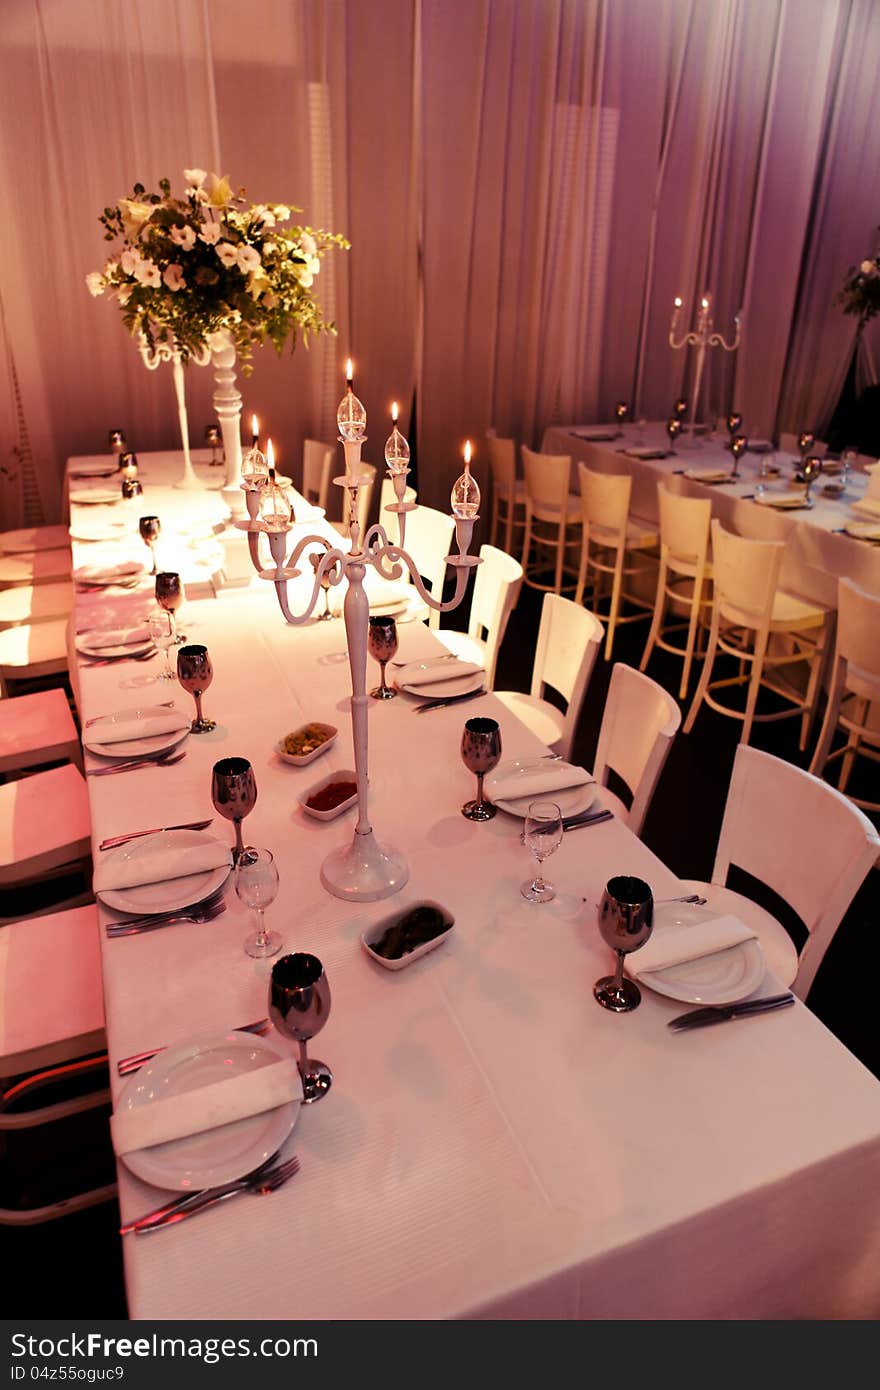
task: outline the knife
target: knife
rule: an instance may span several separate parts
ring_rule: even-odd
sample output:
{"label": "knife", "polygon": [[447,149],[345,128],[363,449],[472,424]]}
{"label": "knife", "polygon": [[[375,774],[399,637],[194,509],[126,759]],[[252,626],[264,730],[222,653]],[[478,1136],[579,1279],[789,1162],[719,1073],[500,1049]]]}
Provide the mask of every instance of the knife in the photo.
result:
{"label": "knife", "polygon": [[676,1031],[685,1031],[721,1022],[777,1010],[788,1006],[794,1003],[796,997],[791,993],[787,993],[719,1007],[706,1007],[679,1016],[669,1021],[668,1026]]}
{"label": "knife", "polygon": [[484,687],[479,690],[451,697],[432,700],[415,707],[414,713],[423,713],[438,709],[484,696],[488,693]]}
{"label": "knife", "polygon": [[577,816],[563,817],[562,822],[563,830],[570,830],[584,826],[596,824],[613,818],[613,812],[606,809],[593,813],[588,813]]}
{"label": "knife", "polygon": [[99,850],[103,851],[120,846],[133,839],[149,835],[184,829],[199,830],[205,829],[212,824],[212,819],[207,819],[202,821],[157,828],[123,834],[103,840],[99,846]]}

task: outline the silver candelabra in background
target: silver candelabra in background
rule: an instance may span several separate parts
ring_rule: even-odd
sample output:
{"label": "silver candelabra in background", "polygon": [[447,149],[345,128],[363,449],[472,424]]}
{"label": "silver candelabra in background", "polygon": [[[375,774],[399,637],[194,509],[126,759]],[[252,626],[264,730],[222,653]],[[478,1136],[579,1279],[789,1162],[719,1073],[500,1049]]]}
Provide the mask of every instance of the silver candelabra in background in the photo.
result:
{"label": "silver candelabra in background", "polygon": [[721,334],[714,331],[710,296],[704,295],[701,300],[695,329],[675,338],[680,326],[684,300],[676,295],[668,340],[671,348],[678,350],[692,346],[697,349],[693,389],[691,395],[690,426],[691,436],[698,417],[700,395],[702,387],[706,350],[710,348],[720,347],[724,352],[733,352],[738,349],[741,339],[741,313],[734,316],[734,338],[729,343]]}

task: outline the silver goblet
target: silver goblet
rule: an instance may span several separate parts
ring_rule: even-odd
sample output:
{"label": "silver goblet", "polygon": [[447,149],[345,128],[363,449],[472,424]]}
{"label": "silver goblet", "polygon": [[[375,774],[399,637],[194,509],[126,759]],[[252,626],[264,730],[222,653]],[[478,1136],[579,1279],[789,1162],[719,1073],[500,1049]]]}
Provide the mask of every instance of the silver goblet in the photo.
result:
{"label": "silver goblet", "polygon": [[653,923],[653,895],[648,883],[635,877],[623,875],[610,878],[603,895],[599,910],[599,928],[605,942],[617,952],[618,959],[615,975],[599,978],[594,987],[594,997],[603,1007],[616,1012],[630,1011],[641,1003],[641,994],[636,984],[623,978],[625,955],[645,944],[651,935]]}
{"label": "silver goblet", "polygon": [[477,821],[486,821],[496,816],[496,806],[483,798],[483,780],[486,773],[494,769],[500,759],[502,748],[500,728],[496,720],[477,716],[466,721],[461,744],[461,756],[466,767],[477,776],[477,797],[461,806],[462,813],[466,818]]}
{"label": "silver goblet", "polygon": [[236,841],[233,853],[234,862],[238,864],[244,849],[241,831],[241,822],[254,809],[257,799],[257,789],[253,768],[249,761],[240,757],[229,757],[215,763],[212,772],[212,802],[219,814],[234,824]]}
{"label": "silver goblet", "polygon": [[731,477],[735,480],[738,476],[739,461],[745,452],[746,452],[748,441],[746,436],[742,434],[735,434],[730,441],[730,448],[734,461]]}
{"label": "silver goblet", "polygon": [[677,415],[671,415],[667,421],[666,428],[669,440],[669,454],[676,454],[675,441],[681,432],[682,426],[682,419]]}
{"label": "silver goblet", "polygon": [[323,1098],[332,1086],[332,1073],[326,1064],[308,1056],[306,1042],[322,1029],[329,1015],[331,1004],[330,986],[319,958],[309,953],[295,953],[282,956],[272,968],[269,992],[269,1013],[273,1023],[279,1031],[297,1042],[299,1046],[299,1069],[303,1087],[303,1103],[308,1104]]}
{"label": "silver goblet", "polygon": [[395,655],[398,649],[397,625],[393,616],[369,616],[368,651],[380,663],[380,685],[369,692],[371,697],[378,700],[388,700],[396,697],[397,691],[387,686],[385,676],[387,662]]}
{"label": "silver goblet", "polygon": [[[324,594],[324,610],[316,616],[319,621],[331,620],[334,616],[330,610],[329,592],[331,585],[329,572],[325,571],[319,582]],[[312,553],[309,558],[316,575],[326,552]]]}
{"label": "silver goblet", "polygon": [[196,644],[179,647],[177,658],[177,669],[178,679],[182,687],[195,698],[197,719],[190,725],[190,731],[195,734],[210,732],[216,727],[216,721],[204,718],[202,713],[201,696],[213,681],[213,667],[206,646]]}
{"label": "silver goblet", "polygon": [[811,501],[810,494],[812,485],[823,469],[823,461],[819,456],[811,455],[804,459],[801,469],[801,477],[806,484],[805,503],[809,506]]}

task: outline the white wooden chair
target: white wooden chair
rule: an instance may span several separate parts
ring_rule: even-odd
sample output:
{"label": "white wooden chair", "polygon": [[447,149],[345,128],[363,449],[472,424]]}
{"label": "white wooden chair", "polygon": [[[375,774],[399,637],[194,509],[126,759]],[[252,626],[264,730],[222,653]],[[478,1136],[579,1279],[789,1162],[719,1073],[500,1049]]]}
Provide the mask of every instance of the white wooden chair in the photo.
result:
{"label": "white wooden chair", "polygon": [[[442,599],[447,566],[445,562],[450,549],[454,532],[454,519],[449,515],[428,507],[418,506],[415,511],[407,514],[405,533],[405,549],[411,556],[434,599]],[[437,629],[440,623],[440,614],[431,608],[428,619],[430,628]],[[408,571],[404,570],[404,578],[408,578]]]}
{"label": "white wooden chair", "polygon": [[0,774],[22,771],[56,761],[69,761],[81,768],[81,746],[66,695],[62,689],[50,689],[0,700]]}
{"label": "white wooden chair", "polygon": [[[561,594],[565,569],[573,569],[573,563],[566,567],[567,552],[581,544],[581,508],[578,498],[569,492],[571,459],[569,455],[548,455],[535,452],[522,445],[522,454],[525,477],[525,528],[522,557],[524,583],[535,589]],[[530,559],[533,545],[549,552],[549,562]],[[553,570],[554,582],[550,585],[535,578],[549,569]]]}
{"label": "white wooden chair", "polygon": [[[675,700],[659,685],[631,667],[617,662],[613,668],[599,733],[593,771],[597,783],[604,788],[602,799],[636,835],[640,833],[658,781],[681,723],[681,711]],[[631,796],[629,807],[609,786],[610,774],[624,783]]]}
{"label": "white wooden chair", "polygon": [[[58,1121],[110,1103],[109,1088],[101,1084],[107,1063],[98,918],[94,904],[8,923],[2,928],[3,948],[0,952],[0,993],[4,1001],[2,1054],[0,1058],[0,1133],[6,1146],[14,1145],[16,1134],[52,1124],[45,1147],[53,1165],[63,1166],[64,1154],[58,1147],[65,1129]],[[0,1225],[33,1225],[113,1199],[117,1186],[110,1182],[38,1207],[0,1208]],[[95,1072],[97,1084],[88,1092],[78,1087],[72,1097],[35,1107],[31,1098],[44,1086],[82,1077]],[[16,1109],[16,1103],[27,1100],[27,1109]]]}
{"label": "white wooden chair", "polygon": [[[719,713],[742,721],[741,743],[749,743],[753,721],[771,721],[801,715],[801,749],[805,747],[814,716],[826,650],[833,623],[833,611],[779,588],[779,575],[785,543],[743,538],[726,531],[717,520],[711,521],[714,580],[712,616],[708,647],[700,680],[683,729],[689,733],[704,702]],[[747,684],[748,690],[744,712],[714,699],[713,691]],[[786,666],[806,662],[809,673],[804,693],[778,675]],[[783,709],[760,714],[755,711],[760,687],[771,689],[787,703]],[[730,655],[739,661],[739,675],[712,680],[713,667],[718,654]],[[770,639],[788,638],[786,644],[771,650]]]}
{"label": "white wooden chair", "polygon": [[71,549],[56,548],[51,550],[11,554],[0,554],[0,590],[19,585],[37,585],[69,580],[71,576]]}
{"label": "white wooden chair", "polygon": [[[711,500],[671,493],[663,483],[658,483],[660,527],[660,555],[654,611],[650,630],[639,668],[645,672],[654,646],[684,659],[678,697],[683,700],[687,694],[699,627],[707,625],[711,595],[709,591],[712,569],[708,557],[710,540]],[[669,641],[670,636],[685,629],[687,634],[684,647]],[[663,623],[670,606],[678,621]]]}
{"label": "white wooden chair", "polygon": [[493,690],[499,649],[505,633],[510,615],[517,603],[523,580],[522,566],[511,556],[491,545],[482,545],[479,554],[482,563],[477,569],[471,603],[467,633],[439,628],[435,633],[447,649],[463,660],[481,664],[486,672],[486,689]]}
{"label": "white wooden chair", "polygon": [[321,507],[326,513],[328,506],[334,451],[333,446],[313,439],[305,439],[303,446],[303,472],[302,495],[312,504]]}
{"label": "white wooden chair", "polygon": [[[514,554],[514,531],[522,532],[526,524],[525,509],[526,498],[524,480],[517,477],[515,440],[499,436],[491,429],[487,434],[492,486],[492,498],[490,540],[492,546],[500,546],[508,554]],[[503,527],[503,536],[499,542],[499,532]]]}
{"label": "white wooden chair", "polygon": [[[79,867],[85,872],[89,866],[91,830],[87,792],[83,775],[71,762],[58,767],[32,773],[0,785],[0,897],[4,896],[3,890],[29,887],[38,881],[57,877]],[[0,917],[16,915],[7,908],[0,907]]]}
{"label": "white wooden chair", "polygon": [[68,548],[70,541],[68,525],[45,525],[0,532],[0,555],[26,554],[30,552]]}
{"label": "white wooden chair", "polygon": [[[867,592],[846,578],[838,581],[838,612],[835,655],[826,711],[817,746],[809,770],[821,778],[829,762],[842,759],[838,785],[840,791],[846,793],[855,758],[859,754],[880,763],[880,725],[870,712],[880,710],[880,598]],[[868,811],[880,811],[880,798],[872,801],[850,796],[850,800]],[[834,753],[830,752],[832,740],[838,727],[847,733],[846,744]]]}
{"label": "white wooden chair", "polygon": [[49,621],[10,627],[0,632],[0,699],[20,683],[66,673],[68,668],[66,633],[67,623],[63,618]]}
{"label": "white wooden chair", "polygon": [[[376,467],[362,461],[359,470],[360,474],[368,477],[369,481],[361,487],[358,496],[358,521],[361,539],[365,534],[369,521],[372,498],[376,475]],[[344,538],[348,538],[350,534],[347,514],[349,494],[347,490],[339,487],[343,507],[345,515],[338,520],[330,522],[334,529]]]}
{"label": "white wooden chair", "polygon": [[[704,894],[713,913],[735,915],[756,931],[770,971],[802,1000],[806,998],[820,964],[849,905],[880,853],[880,835],[865,815],[835,788],[784,760],[742,744],[737,751],[710,884],[686,880],[681,891]],[[730,868],[739,868],[774,892],[796,912],[808,934],[800,955],[789,933],[774,916],[743,895],[726,887]]]}
{"label": "white wooden chair", "polygon": [[59,582],[35,585],[22,585],[0,590],[0,631],[10,627],[67,618],[73,607],[74,591],[72,583]]}
{"label": "white wooden chair", "polygon": [[[586,609],[561,596],[549,593],[544,596],[532,677],[530,694],[508,691],[495,692],[498,699],[549,747],[566,759],[570,757],[577,725],[589,681],[604,634],[602,623]],[[546,686],[552,687],[568,703],[564,712],[544,696]]]}
{"label": "white wooden chair", "polygon": [[[653,606],[639,595],[624,590],[624,580],[649,571],[643,552],[655,549],[659,539],[657,525],[630,515],[632,480],[630,475],[605,473],[589,469],[580,461],[578,467],[582,516],[582,546],[575,601],[581,604],[587,584],[591,587],[593,611],[607,622],[605,658],[610,660],[617,625],[644,618]],[[599,613],[606,579],[610,584],[607,615]],[[642,611],[621,617],[620,608],[623,600]]]}

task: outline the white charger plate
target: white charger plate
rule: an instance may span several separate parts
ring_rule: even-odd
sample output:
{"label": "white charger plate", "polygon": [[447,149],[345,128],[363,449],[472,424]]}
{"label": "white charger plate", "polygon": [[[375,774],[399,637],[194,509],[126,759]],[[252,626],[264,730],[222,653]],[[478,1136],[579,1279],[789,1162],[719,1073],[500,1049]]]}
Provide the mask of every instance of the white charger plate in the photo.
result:
{"label": "white charger plate", "polygon": [[114,504],[121,500],[121,488],[83,488],[77,487],[70,490],[69,499],[71,503],[81,505]]}
{"label": "white charger plate", "polygon": [[78,541],[87,542],[118,541],[124,538],[128,529],[128,524],[124,521],[101,521],[87,516],[81,520],[72,519],[69,531],[71,538]]}
{"label": "white charger plate", "polygon": [[[726,949],[660,970],[639,974],[638,983],[675,1000],[694,1004],[717,1005],[733,1003],[746,998],[758,988],[765,976],[766,964],[760,944],[756,939],[749,939]],[[662,930],[666,926],[690,926],[711,920],[720,914],[708,907],[691,904],[666,904],[655,908],[654,930]]]}
{"label": "white charger plate", "polygon": [[726,483],[732,481],[730,472],[720,469],[705,469],[693,468],[684,470],[683,476],[691,480],[701,482],[707,485]]}
{"label": "white charger plate", "polygon": [[558,805],[563,816],[577,815],[587,810],[597,800],[598,790],[594,782],[533,793],[524,797],[499,799],[493,793],[493,785],[497,778],[536,772],[549,760],[515,760],[499,764],[486,778],[484,784],[486,795],[498,808],[510,814],[524,819],[531,804],[537,800],[551,801]]}
{"label": "white charger plate", "polygon": [[851,537],[875,542],[880,541],[880,520],[873,522],[848,521],[845,525],[844,530]]}
{"label": "white charger plate", "polygon": [[[221,886],[232,871],[231,863],[216,868],[144,885],[122,889],[101,891],[97,895],[104,904],[116,910],[141,915],[177,911],[201,901]],[[203,845],[218,838],[201,831],[185,830],[172,830],[143,836],[108,852],[106,862],[136,862],[145,855],[162,848],[172,851]]]}
{"label": "white charger plate", "polygon": [[[301,1102],[294,1100],[281,1106],[201,1133],[128,1153],[121,1160],[140,1179],[166,1189],[193,1190],[233,1181],[256,1168],[278,1150],[297,1122]],[[209,1084],[253,1072],[290,1054],[271,1038],[235,1031],[222,1035],[202,1037],[164,1049],[129,1079],[117,1102],[117,1111],[131,1110],[165,1097],[183,1094]]]}
{"label": "white charger plate", "polygon": [[399,688],[409,694],[421,698],[443,698],[466,694],[477,690],[484,685],[486,673],[481,670],[467,675],[413,685],[406,685],[398,679],[397,683]]}
{"label": "white charger plate", "polygon": [[190,719],[181,713],[182,728],[153,736],[113,742],[102,741],[101,734],[113,730],[121,721],[140,720],[153,716],[163,716],[178,713],[161,706],[139,706],[118,711],[97,720],[84,732],[83,743],[85,748],[96,755],[110,758],[138,756],[142,754],[157,753],[176,746],[190,733]]}
{"label": "white charger plate", "polygon": [[83,655],[95,658],[119,659],[143,654],[154,646],[152,638],[147,638],[134,643],[115,646],[97,646],[89,642],[87,637],[76,637],[75,642],[76,650]]}
{"label": "white charger plate", "polygon": [[109,574],[94,574],[90,577],[83,572],[91,567],[87,566],[79,567],[79,572],[74,572],[72,576],[75,582],[90,588],[98,587],[133,586],[137,584],[144,575],[145,567],[141,564],[138,569],[113,575]]}
{"label": "white charger plate", "polygon": [[804,492],[786,492],[772,493],[766,492],[756,496],[754,500],[761,505],[773,507],[780,509],[810,509],[813,505],[813,501],[806,502]]}

